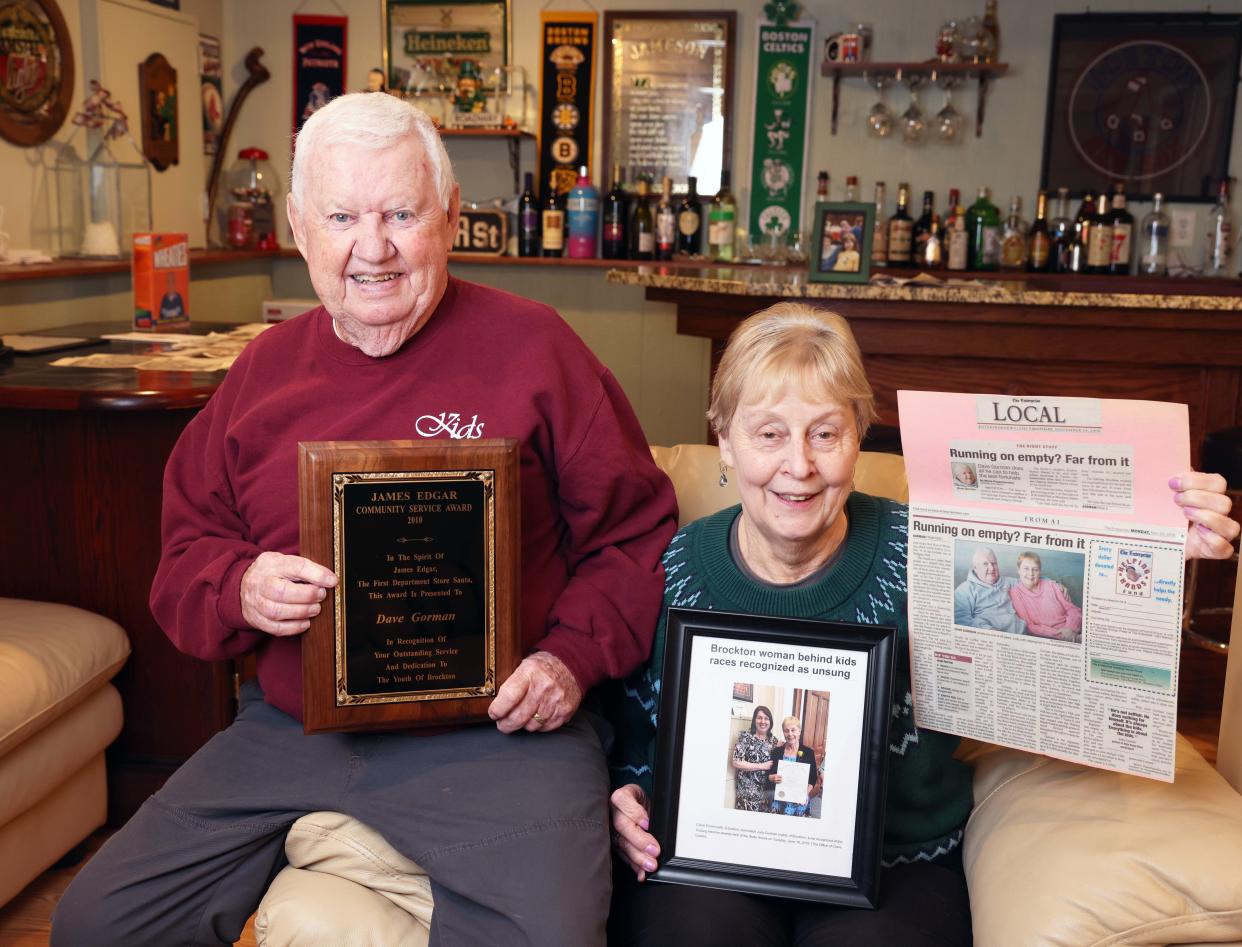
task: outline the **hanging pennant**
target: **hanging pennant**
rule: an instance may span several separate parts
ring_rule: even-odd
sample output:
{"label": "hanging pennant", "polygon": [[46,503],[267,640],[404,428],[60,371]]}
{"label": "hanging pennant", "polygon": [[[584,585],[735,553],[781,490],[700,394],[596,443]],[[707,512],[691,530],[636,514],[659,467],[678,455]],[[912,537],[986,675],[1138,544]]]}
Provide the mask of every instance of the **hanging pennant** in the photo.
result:
{"label": "hanging pennant", "polygon": [[813,71],[814,21],[791,22],[798,12],[798,3],[776,0],[764,5],[765,20],[758,23],[754,137],[752,149],[749,227],[753,243],[799,229],[803,196]]}
{"label": "hanging pennant", "polygon": [[569,191],[576,183],[578,165],[590,165],[590,144],[592,139],[594,91],[594,52],[598,21],[596,12],[545,12],[541,13],[542,40],[540,62],[540,139],[539,177],[542,191],[550,187],[561,193]]}
{"label": "hanging pennant", "polygon": [[345,90],[347,17],[336,16],[294,15],[293,20],[294,27],[293,128],[295,135],[307,118]]}

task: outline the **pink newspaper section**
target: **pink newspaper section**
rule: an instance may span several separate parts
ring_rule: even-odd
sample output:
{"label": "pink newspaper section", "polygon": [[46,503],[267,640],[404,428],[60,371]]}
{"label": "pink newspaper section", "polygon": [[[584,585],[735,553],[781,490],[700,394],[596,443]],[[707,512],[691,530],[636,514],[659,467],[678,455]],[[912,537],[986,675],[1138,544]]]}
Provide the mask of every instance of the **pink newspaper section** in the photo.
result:
{"label": "pink newspaper section", "polygon": [[916,718],[919,725],[1117,771],[1172,781],[1186,520],[1167,483],[1189,467],[1188,411],[1185,405],[1141,401],[900,391],[898,401],[909,489],[909,621]]}

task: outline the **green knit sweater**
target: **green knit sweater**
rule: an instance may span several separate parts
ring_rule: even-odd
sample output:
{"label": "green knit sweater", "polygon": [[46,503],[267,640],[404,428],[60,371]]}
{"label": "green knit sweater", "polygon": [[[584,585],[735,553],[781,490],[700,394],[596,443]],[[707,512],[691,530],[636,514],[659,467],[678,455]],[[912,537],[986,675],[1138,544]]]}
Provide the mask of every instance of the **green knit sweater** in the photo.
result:
{"label": "green knit sweater", "polygon": [[[671,541],[663,560],[666,575],[664,605],[799,618],[896,625],[898,638],[893,694],[883,864],[931,860],[952,851],[962,840],[962,827],[973,803],[968,767],[952,758],[958,738],[914,726],[908,650],[906,506],[855,492],[847,500],[848,537],[839,557],[819,583],[784,590],[755,582],[738,569],[729,552],[728,536],[741,507],[735,506],[685,526]],[[608,714],[618,731],[611,762],[614,786],[636,781],[650,794],[666,627],[666,611],[659,623],[650,660],[610,695]]]}

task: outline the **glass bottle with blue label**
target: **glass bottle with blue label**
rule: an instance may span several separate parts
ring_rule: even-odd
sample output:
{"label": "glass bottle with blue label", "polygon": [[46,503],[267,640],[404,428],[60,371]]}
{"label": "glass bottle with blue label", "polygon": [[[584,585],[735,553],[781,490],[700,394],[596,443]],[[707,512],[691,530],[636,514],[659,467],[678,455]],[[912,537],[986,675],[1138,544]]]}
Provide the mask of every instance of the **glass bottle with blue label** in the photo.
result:
{"label": "glass bottle with blue label", "polygon": [[579,168],[579,176],[575,185],[568,193],[566,223],[568,239],[567,254],[569,258],[584,259],[595,258],[597,254],[597,237],[599,225],[599,194],[589,177],[588,167],[584,165]]}

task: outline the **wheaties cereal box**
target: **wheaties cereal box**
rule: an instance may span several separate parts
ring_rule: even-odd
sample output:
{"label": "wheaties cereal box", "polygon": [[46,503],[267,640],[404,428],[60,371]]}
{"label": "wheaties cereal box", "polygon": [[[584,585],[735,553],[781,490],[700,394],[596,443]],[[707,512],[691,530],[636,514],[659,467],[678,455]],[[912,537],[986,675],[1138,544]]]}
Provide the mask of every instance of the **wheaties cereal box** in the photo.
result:
{"label": "wheaties cereal box", "polygon": [[184,327],[189,323],[189,296],[188,235],[183,233],[136,233],[133,237],[132,271],[134,298],[134,327],[138,329],[155,330]]}

